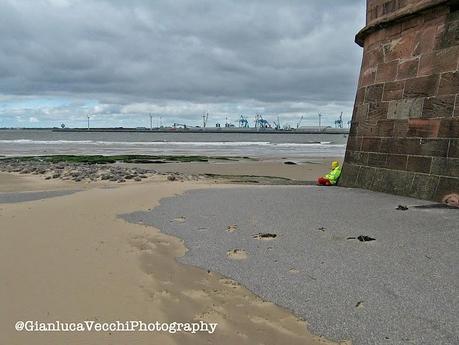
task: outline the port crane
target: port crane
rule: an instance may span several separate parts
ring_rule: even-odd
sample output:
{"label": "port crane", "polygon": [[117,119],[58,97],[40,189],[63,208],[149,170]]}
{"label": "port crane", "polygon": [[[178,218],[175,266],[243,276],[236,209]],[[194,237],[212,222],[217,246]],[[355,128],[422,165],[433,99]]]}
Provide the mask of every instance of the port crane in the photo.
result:
{"label": "port crane", "polygon": [[208,118],[209,114],[207,113],[202,115],[203,121],[203,128],[206,128],[208,122]]}
{"label": "port crane", "polygon": [[249,127],[249,123],[247,119],[247,118],[242,115],[241,114],[239,121],[238,119],[239,125],[239,127],[242,128],[247,128]]}
{"label": "port crane", "polygon": [[234,124],[233,124],[230,122],[228,122],[228,117],[226,117],[225,120],[225,128],[230,128],[235,127]]}
{"label": "port crane", "polygon": [[302,115],[296,125],[297,130],[299,128],[304,117],[303,115]]}
{"label": "port crane", "polygon": [[281,129],[281,125],[279,116],[277,116],[277,121],[273,121],[276,130],[280,130]]}
{"label": "port crane", "polygon": [[255,128],[271,128],[271,126],[268,121],[264,119],[261,115],[257,114],[255,120]]}
{"label": "port crane", "polygon": [[323,116],[321,113],[318,113],[319,123],[319,131],[321,127],[321,120]]}
{"label": "port crane", "polygon": [[334,123],[336,128],[343,128],[343,113],[341,112],[339,119],[335,120],[335,122]]}

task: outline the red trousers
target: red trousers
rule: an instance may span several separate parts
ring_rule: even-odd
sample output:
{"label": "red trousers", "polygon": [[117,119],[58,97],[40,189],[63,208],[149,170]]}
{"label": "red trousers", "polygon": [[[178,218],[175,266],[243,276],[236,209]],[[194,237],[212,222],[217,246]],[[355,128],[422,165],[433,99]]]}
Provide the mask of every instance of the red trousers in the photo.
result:
{"label": "red trousers", "polygon": [[319,177],[317,182],[319,185],[330,186],[333,184],[327,179],[323,177]]}

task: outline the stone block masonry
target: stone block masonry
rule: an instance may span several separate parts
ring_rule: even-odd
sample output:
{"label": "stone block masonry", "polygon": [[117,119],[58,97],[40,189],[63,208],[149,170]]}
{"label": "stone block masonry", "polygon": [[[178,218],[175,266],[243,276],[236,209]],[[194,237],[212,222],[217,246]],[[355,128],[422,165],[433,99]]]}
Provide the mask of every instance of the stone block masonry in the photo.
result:
{"label": "stone block masonry", "polygon": [[438,201],[456,198],[459,192],[459,0],[367,0],[367,25],[356,35],[356,42],[364,48],[362,63],[351,127],[340,185],[366,188],[372,190]]}

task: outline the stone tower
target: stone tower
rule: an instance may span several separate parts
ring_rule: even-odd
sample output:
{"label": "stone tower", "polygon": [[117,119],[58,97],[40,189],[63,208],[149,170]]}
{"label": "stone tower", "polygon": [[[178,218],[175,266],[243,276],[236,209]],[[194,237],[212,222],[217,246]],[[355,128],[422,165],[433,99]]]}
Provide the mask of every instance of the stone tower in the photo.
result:
{"label": "stone tower", "polygon": [[459,191],[459,0],[367,0],[367,24],[356,36],[356,43],[363,47],[363,58],[349,137],[340,185],[356,187],[438,201],[458,198]]}

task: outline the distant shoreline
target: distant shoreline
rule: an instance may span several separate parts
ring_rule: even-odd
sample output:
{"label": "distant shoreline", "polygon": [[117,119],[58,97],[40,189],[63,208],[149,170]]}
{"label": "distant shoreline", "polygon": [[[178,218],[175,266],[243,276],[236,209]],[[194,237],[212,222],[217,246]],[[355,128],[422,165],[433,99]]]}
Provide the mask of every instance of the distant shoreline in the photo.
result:
{"label": "distant shoreline", "polygon": [[195,128],[168,128],[155,128],[151,129],[143,128],[89,128],[91,129],[83,128],[0,128],[0,130],[50,130],[54,132],[85,132],[83,133],[92,132],[121,132],[152,133],[214,133],[226,133],[249,134],[349,134],[349,128],[333,128],[329,127],[319,128],[297,129],[285,130],[279,130],[267,128],[260,129],[258,128]]}

